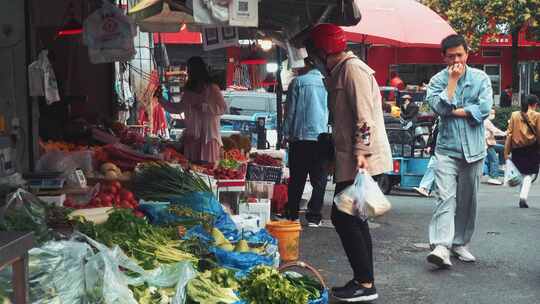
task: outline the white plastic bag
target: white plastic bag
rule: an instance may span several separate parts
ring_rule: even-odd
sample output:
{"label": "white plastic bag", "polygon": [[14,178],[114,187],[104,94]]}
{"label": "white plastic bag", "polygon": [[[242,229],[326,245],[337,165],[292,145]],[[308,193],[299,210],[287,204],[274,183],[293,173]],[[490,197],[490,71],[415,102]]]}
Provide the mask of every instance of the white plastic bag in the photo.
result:
{"label": "white plastic bag", "polygon": [[365,208],[367,209],[367,213],[370,218],[378,217],[386,213],[391,209],[391,204],[381,190],[378,185],[370,175],[365,174],[364,182],[365,200]]}
{"label": "white plastic bag", "polygon": [[344,189],[334,197],[334,202],[339,210],[345,213],[350,215],[359,217],[360,219],[365,220],[368,218],[368,213],[365,204],[365,189],[364,184],[366,175],[359,171],[353,184]]}
{"label": "white plastic bag", "polygon": [[521,184],[522,180],[522,175],[514,164],[509,158],[508,160],[506,160],[504,176],[504,185],[512,187],[515,187]]}

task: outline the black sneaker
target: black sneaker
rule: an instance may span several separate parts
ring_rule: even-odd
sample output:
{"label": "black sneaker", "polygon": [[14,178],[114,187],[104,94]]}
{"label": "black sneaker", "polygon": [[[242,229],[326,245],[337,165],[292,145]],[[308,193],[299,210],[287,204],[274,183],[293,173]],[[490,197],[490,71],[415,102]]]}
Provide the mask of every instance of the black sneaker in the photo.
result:
{"label": "black sneaker", "polygon": [[352,281],[342,288],[337,289],[333,289],[333,297],[340,301],[345,302],[370,302],[376,300],[378,296],[375,286],[370,287],[372,288],[367,288],[360,285],[356,282]]}
{"label": "black sneaker", "polygon": [[519,207],[522,208],[529,208],[529,207],[525,199],[520,199],[519,203]]}
{"label": "black sneaker", "polygon": [[348,282],[343,286],[339,287],[333,287],[331,288],[331,292],[333,293],[337,291],[340,291],[351,288],[352,287],[357,286],[360,284],[353,279]]}

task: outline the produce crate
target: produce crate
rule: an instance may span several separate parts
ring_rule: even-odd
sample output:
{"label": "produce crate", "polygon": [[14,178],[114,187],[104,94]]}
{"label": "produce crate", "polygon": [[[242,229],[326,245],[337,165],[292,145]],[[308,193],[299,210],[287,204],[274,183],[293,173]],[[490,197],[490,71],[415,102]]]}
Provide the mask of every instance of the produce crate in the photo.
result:
{"label": "produce crate", "polygon": [[271,182],[280,183],[282,178],[283,172],[283,168],[279,167],[263,166],[252,163],[249,163],[247,169],[247,180],[254,181],[266,181]]}

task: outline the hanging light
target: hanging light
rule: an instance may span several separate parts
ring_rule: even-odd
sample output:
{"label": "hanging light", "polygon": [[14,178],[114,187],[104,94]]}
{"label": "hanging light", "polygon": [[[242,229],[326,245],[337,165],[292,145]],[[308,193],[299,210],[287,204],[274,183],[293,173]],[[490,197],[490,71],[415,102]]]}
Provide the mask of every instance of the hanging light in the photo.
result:
{"label": "hanging light", "polygon": [[81,23],[75,16],[74,7],[73,2],[70,2],[67,9],[66,14],[63,20],[64,22],[62,26],[57,32],[57,37],[79,35],[83,32],[83,27]]}

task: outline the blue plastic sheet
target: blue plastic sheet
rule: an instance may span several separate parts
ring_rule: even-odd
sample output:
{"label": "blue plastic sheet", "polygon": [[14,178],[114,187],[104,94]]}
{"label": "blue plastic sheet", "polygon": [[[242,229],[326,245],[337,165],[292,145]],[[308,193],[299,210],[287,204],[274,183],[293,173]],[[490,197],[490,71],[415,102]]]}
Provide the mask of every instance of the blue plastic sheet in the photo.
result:
{"label": "blue plastic sheet", "polygon": [[[327,289],[324,289],[322,293],[320,298],[315,300],[311,300],[307,303],[310,304],[328,304],[329,302],[329,293]],[[249,304],[246,302],[241,300],[234,303],[235,304]]]}
{"label": "blue plastic sheet", "polygon": [[245,271],[249,270],[253,267],[259,265],[265,265],[272,266],[274,265],[274,261],[273,257],[269,256],[261,255],[254,253],[246,252],[248,253],[236,252],[232,252],[226,251],[217,247],[212,247],[210,250],[216,257],[220,265],[229,268],[240,271]]}
{"label": "blue plastic sheet", "polygon": [[219,202],[213,194],[209,192],[193,192],[183,196],[181,199],[173,201],[171,203],[190,208],[195,211],[213,215],[217,217],[223,214],[224,210]]}
{"label": "blue plastic sheet", "polygon": [[170,212],[169,209],[170,203],[141,203],[138,209],[145,214],[148,219],[149,223],[153,225],[181,224],[184,222],[193,222],[193,218],[189,217],[182,217]]}

